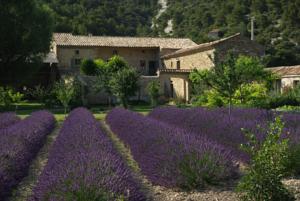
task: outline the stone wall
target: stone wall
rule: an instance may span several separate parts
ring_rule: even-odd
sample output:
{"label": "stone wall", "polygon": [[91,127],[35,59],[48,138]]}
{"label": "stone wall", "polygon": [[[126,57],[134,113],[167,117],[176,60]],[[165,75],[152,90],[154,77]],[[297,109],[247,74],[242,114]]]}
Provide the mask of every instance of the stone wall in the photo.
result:
{"label": "stone wall", "polygon": [[[188,102],[190,99],[190,82],[188,76],[190,75],[187,73],[161,73],[160,76],[161,90],[163,91],[163,95],[168,98],[180,99],[184,100]],[[173,89],[172,87],[173,85]]]}
{"label": "stone wall", "polygon": [[294,75],[296,76],[292,76],[282,77],[281,80],[281,85],[282,91],[285,87],[289,87],[293,88],[296,83],[299,82],[300,82],[300,76],[298,75]]}
{"label": "stone wall", "polygon": [[261,57],[265,55],[265,51],[264,47],[253,41],[243,36],[236,36],[238,37],[234,37],[222,43],[218,43],[220,44],[216,45],[216,49],[218,52],[221,60],[224,59],[229,50],[232,50],[235,54],[240,55],[245,55],[250,56]]}
{"label": "stone wall", "polygon": [[239,55],[260,56],[258,57],[264,56],[265,51],[263,47],[255,42],[254,42],[247,38],[242,36],[236,36],[212,46],[210,46],[191,52],[186,52],[172,58],[165,59],[163,62],[163,67],[169,69],[177,69],[177,62],[180,61],[180,69],[208,69],[215,65],[214,64],[211,58],[215,57],[213,52],[218,51],[220,58],[218,59],[223,60],[230,49],[236,54]]}
{"label": "stone wall", "polygon": [[[70,69],[72,66],[72,60],[77,59],[96,59],[100,58],[106,61],[110,58],[115,54],[117,54],[124,58],[128,63],[139,71],[144,75],[147,75],[149,71],[149,62],[154,60],[159,68],[160,56],[159,48],[121,48],[103,47],[95,48],[91,47],[87,48],[77,47],[72,48],[68,47],[57,47],[57,55],[59,62],[59,69]],[[79,55],[75,54],[76,50],[79,50]],[[79,69],[79,66],[75,66],[75,68]],[[141,64],[144,63],[144,66]]]}
{"label": "stone wall", "polygon": [[213,57],[214,53],[214,49],[210,49],[202,52],[199,52],[187,55],[180,56],[175,58],[165,59],[163,62],[165,68],[170,69],[177,69],[177,61],[180,61],[180,69],[201,69],[201,70],[210,68],[214,65],[210,57]]}

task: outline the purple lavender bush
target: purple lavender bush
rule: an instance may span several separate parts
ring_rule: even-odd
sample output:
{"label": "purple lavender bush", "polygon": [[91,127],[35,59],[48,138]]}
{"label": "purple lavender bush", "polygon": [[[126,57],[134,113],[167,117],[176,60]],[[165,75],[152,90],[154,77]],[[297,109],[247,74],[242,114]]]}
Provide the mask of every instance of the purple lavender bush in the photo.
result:
{"label": "purple lavender bush", "polygon": [[[265,132],[262,131],[267,128],[268,122],[274,120],[276,116],[281,115],[284,123],[285,123],[284,133],[288,133],[292,143],[299,143],[300,137],[300,116],[299,114],[281,113],[266,110],[256,109],[252,109],[234,108],[231,113],[231,117],[229,118],[227,108],[220,108],[212,109],[200,108],[182,109],[174,107],[161,107],[153,110],[148,116],[152,118],[166,123],[172,126],[183,129],[197,136],[204,135],[228,148],[232,149],[235,156],[244,162],[249,162],[249,156],[240,149],[240,145],[246,143],[247,141],[244,134],[241,129],[245,129],[255,134],[259,140],[263,140],[265,137]],[[260,127],[258,130],[258,124]]]}
{"label": "purple lavender bush", "polygon": [[44,111],[34,113],[30,116],[25,119],[18,122],[13,125],[1,130],[0,139],[0,196],[1,200],[6,200],[9,195],[10,195],[12,188],[16,186],[24,176],[26,176],[29,167],[32,160],[35,156],[44,143],[47,135],[52,131],[55,125],[55,118],[51,113]]}
{"label": "purple lavender bush", "polygon": [[9,112],[5,112],[7,113],[0,113],[0,129],[3,129],[7,127],[16,123],[21,120],[15,113]]}
{"label": "purple lavender bush", "polygon": [[122,158],[117,152],[111,141],[102,129],[99,123],[89,111],[83,108],[79,108],[72,111],[65,121],[57,138],[49,154],[48,162],[39,178],[37,186],[34,189],[31,201],[40,201],[44,200],[55,201],[84,200],[121,200],[140,201],[145,200],[144,194],[140,190],[140,188],[133,174],[127,166]]}
{"label": "purple lavender bush", "polygon": [[233,159],[231,152],[222,146],[210,140],[206,136],[197,137],[191,135],[185,130],[169,126],[166,124],[133,112],[119,108],[115,108],[107,115],[106,120],[113,132],[128,145],[135,160],[137,161],[142,172],[154,184],[169,187],[177,187],[189,189],[202,188],[208,185],[214,184],[227,180],[236,176],[238,171]]}

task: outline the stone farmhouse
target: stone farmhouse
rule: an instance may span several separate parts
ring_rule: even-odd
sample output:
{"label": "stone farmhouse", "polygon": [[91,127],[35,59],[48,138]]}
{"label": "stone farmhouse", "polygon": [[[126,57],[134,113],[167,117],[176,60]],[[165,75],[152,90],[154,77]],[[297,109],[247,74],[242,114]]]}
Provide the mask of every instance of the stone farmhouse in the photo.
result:
{"label": "stone farmhouse", "polygon": [[[187,38],[158,38],[136,37],[122,37],[90,36],[77,36],[66,33],[55,33],[53,37],[53,41],[50,54],[52,59],[48,59],[48,63],[56,63],[58,71],[61,76],[68,74],[79,74],[79,67],[82,59],[100,59],[107,60],[114,55],[118,55],[124,58],[129,64],[140,72],[142,76],[140,82],[141,89],[135,98],[147,100],[146,86],[149,81],[156,80],[160,82],[161,88],[161,93],[167,98],[174,98],[189,101],[191,94],[191,89],[188,77],[190,72],[194,69],[209,69],[214,65],[211,58],[214,56],[214,52],[218,51],[221,60],[230,49],[237,54],[256,56],[263,56],[265,52],[263,47],[255,42],[239,34],[234,35],[208,43],[198,44]],[[96,103],[97,99],[90,98],[92,103]]]}
{"label": "stone farmhouse", "polygon": [[275,82],[274,85],[274,89],[278,92],[283,92],[285,88],[293,88],[299,85],[300,83],[300,65],[296,65],[298,66],[283,66],[279,67],[267,68],[267,70],[269,70],[278,76],[278,78]]}

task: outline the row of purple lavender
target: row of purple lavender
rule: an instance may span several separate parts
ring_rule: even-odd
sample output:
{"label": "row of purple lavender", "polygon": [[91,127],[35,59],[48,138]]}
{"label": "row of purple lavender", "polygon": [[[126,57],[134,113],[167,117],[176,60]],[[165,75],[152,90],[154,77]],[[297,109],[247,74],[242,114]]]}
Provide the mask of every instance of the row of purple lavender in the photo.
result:
{"label": "row of purple lavender", "polygon": [[19,121],[14,115],[10,114],[5,114],[9,116],[12,115],[11,119],[14,124],[1,130],[0,133],[0,144],[1,142],[0,151],[0,196],[1,200],[4,200],[10,195],[12,188],[16,186],[24,176],[26,176],[27,172],[32,160],[40,149],[44,143],[47,135],[51,133],[55,125],[55,118],[51,113],[44,111],[34,113],[30,116],[23,120]]}
{"label": "row of purple lavender", "polygon": [[[285,125],[284,133],[288,133],[292,143],[299,143],[300,131],[300,114],[284,113],[280,113],[272,111],[256,109],[248,109],[234,108],[231,112],[231,116],[229,117],[227,108],[218,108],[214,109],[198,108],[185,109],[173,107],[161,107],[153,110],[149,115],[149,117],[166,123],[171,126],[182,129],[196,136],[205,136],[228,148],[232,149],[236,157],[237,157],[242,161],[247,161],[247,156],[240,150],[240,145],[247,142],[244,134],[241,129],[242,128],[252,131],[259,139],[263,139],[265,134],[264,130],[270,121],[274,120],[275,116],[281,115]],[[257,127],[259,124],[260,128]]]}
{"label": "row of purple lavender", "polygon": [[31,200],[37,201],[44,200],[56,201],[65,200],[128,200],[136,201],[145,200],[144,194],[141,192],[140,187],[133,174],[127,166],[122,158],[118,153],[110,140],[101,127],[100,124],[87,109],[79,108],[72,111],[65,121],[55,142],[49,154],[48,162],[44,169],[34,190]]}
{"label": "row of purple lavender", "polygon": [[135,160],[137,161],[142,172],[154,184],[169,187],[180,187],[192,189],[205,187],[207,185],[224,181],[237,175],[237,167],[233,164],[234,159],[232,156],[231,151],[209,139],[206,136],[196,137],[187,131],[174,126],[170,126],[160,121],[126,110],[120,108],[116,108],[109,113],[106,120],[113,132],[124,142],[128,145]]}
{"label": "row of purple lavender", "polygon": [[15,113],[9,112],[5,112],[7,113],[1,113],[0,116],[0,129],[3,129],[12,125],[16,123],[21,120]]}

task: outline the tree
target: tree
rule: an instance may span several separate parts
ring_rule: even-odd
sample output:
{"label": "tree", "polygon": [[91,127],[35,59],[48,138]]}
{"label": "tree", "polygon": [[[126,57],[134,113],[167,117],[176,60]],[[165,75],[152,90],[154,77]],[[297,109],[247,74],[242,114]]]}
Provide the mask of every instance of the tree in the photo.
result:
{"label": "tree", "polygon": [[115,55],[116,56],[111,57],[107,63],[106,64],[103,60],[99,60],[99,59],[95,61],[100,72],[98,72],[96,81],[95,82],[95,91],[100,91],[104,90],[107,93],[108,97],[108,104],[111,105],[111,97],[113,94],[110,84],[110,82],[115,75],[117,73],[122,70],[131,68],[129,66],[123,58],[119,56]]}
{"label": "tree", "polygon": [[32,76],[41,62],[43,56],[49,52],[50,43],[52,38],[52,33],[53,21],[49,9],[44,5],[38,4],[36,0],[11,0],[7,1],[0,1],[0,44],[0,83],[7,85],[10,84],[19,84],[30,76]]}
{"label": "tree", "polygon": [[97,73],[97,64],[91,59],[84,59],[81,63],[80,68],[80,72],[85,75],[91,76],[95,76]]}
{"label": "tree", "polygon": [[[215,90],[224,97],[229,99],[229,115],[231,111],[232,99],[235,92],[238,88],[241,83],[241,80],[240,80],[236,70],[236,65],[235,65],[237,60],[236,56],[231,52],[229,52],[229,53],[224,60],[225,61],[219,61],[218,58],[218,54],[216,53],[214,57],[214,62],[215,66],[210,70],[196,71],[193,72],[193,74],[198,74],[199,78],[205,82],[207,86]],[[191,75],[192,77],[194,76],[195,78],[195,75]]]}
{"label": "tree", "polygon": [[66,79],[56,83],[53,89],[57,99],[60,101],[64,108],[64,113],[66,114],[68,108],[71,101],[75,94],[74,80],[70,79]]}
{"label": "tree", "polygon": [[240,90],[239,95],[241,99],[241,103],[244,103],[244,97],[243,89],[245,89],[242,84],[249,84],[255,81],[262,81],[269,79],[270,73],[265,71],[263,66],[257,58],[242,56],[236,57],[233,52],[229,52],[224,60],[220,61],[218,53],[215,53],[214,60],[215,65],[212,69],[208,70],[198,71],[194,71],[190,76],[191,81],[195,84],[203,83],[210,88],[215,90],[215,92],[228,100],[230,114],[233,97],[237,90]]}
{"label": "tree", "polygon": [[246,174],[240,182],[237,189],[241,192],[240,196],[242,200],[249,201],[257,200],[270,201],[275,201],[279,200],[284,201],[290,201],[295,200],[294,196],[285,188],[281,181],[288,172],[287,170],[289,163],[289,140],[283,137],[283,133],[284,124],[279,117],[276,117],[275,121],[269,124],[269,128],[266,131],[266,138],[262,141],[259,139],[252,133],[248,131],[244,131],[249,142],[242,145],[242,149],[248,153],[251,158],[251,162]]}
{"label": "tree", "polygon": [[50,92],[49,90],[44,87],[40,85],[38,85],[33,88],[28,90],[28,94],[34,98],[40,103],[45,103],[46,98]]}
{"label": "tree", "polygon": [[138,88],[138,82],[139,76],[137,72],[133,69],[132,68],[128,69],[124,69],[120,70],[112,76],[110,82],[109,80],[109,85],[114,96],[115,95],[121,101],[122,105],[126,108],[128,107],[128,101],[129,97],[135,95],[136,92]]}
{"label": "tree", "polygon": [[160,83],[156,81],[152,81],[147,85],[147,89],[151,100],[151,104],[153,107],[157,106],[158,102],[158,99],[160,95],[159,90],[160,92]]}

